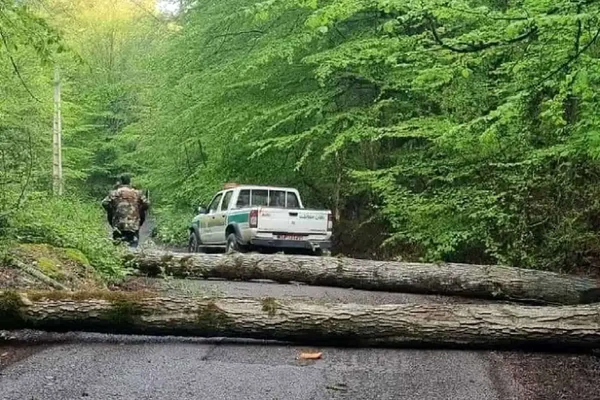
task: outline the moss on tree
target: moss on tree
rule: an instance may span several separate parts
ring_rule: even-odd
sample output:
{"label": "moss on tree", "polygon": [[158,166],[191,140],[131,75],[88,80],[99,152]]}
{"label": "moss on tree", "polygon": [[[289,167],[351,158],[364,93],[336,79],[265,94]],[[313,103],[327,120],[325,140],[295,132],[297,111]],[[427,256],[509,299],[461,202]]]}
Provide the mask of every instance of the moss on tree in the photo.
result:
{"label": "moss on tree", "polygon": [[[71,248],[62,248],[56,247],[46,244],[20,244],[10,249],[4,262],[4,265],[9,268],[21,264],[36,269],[44,275],[68,287],[80,288],[83,287],[104,287],[103,279],[94,269],[87,258],[81,251]],[[46,287],[45,283],[36,283],[34,287]],[[29,275],[25,274],[28,279],[32,279]]]}
{"label": "moss on tree", "polygon": [[275,299],[270,297],[268,297],[262,300],[262,310],[264,311],[271,317],[275,316],[279,307],[279,305]]}
{"label": "moss on tree", "polygon": [[76,249],[68,248],[64,248],[63,251],[64,256],[68,259],[81,265],[87,266],[91,265],[87,257],[80,251]]}
{"label": "moss on tree", "polygon": [[169,254],[166,254],[161,257],[161,262],[166,266],[168,266],[168,263],[173,259],[173,255]]}
{"label": "moss on tree", "polygon": [[196,318],[196,323],[202,328],[206,329],[207,331],[213,329],[220,329],[229,326],[233,322],[231,318],[213,302],[207,303],[207,305],[199,307]]}
{"label": "moss on tree", "polygon": [[26,297],[33,301],[36,301],[44,299],[57,301],[62,300],[72,300],[76,301],[95,300],[104,300],[117,303],[124,302],[139,302],[157,296],[157,294],[149,291],[143,291],[127,292],[104,290],[95,290],[83,291],[84,290],[71,292],[63,291],[26,291]]}
{"label": "moss on tree", "polygon": [[134,325],[136,321],[143,313],[143,307],[138,301],[120,299],[112,301],[112,308],[103,315],[103,317],[109,320],[118,326],[127,326]]}

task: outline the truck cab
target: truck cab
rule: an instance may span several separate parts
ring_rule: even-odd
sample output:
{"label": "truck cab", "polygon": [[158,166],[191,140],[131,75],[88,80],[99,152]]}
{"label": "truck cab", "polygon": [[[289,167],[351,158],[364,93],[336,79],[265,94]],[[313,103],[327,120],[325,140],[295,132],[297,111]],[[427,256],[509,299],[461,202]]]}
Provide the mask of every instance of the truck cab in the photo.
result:
{"label": "truck cab", "polygon": [[188,251],[195,252],[209,248],[223,248],[227,252],[243,252],[253,250],[261,252],[291,251],[303,251],[312,254],[327,254],[331,248],[332,224],[332,215],[330,210],[314,210],[304,208],[299,192],[295,188],[241,185],[228,185],[214,196],[206,208],[200,207],[189,228],[189,236]]}

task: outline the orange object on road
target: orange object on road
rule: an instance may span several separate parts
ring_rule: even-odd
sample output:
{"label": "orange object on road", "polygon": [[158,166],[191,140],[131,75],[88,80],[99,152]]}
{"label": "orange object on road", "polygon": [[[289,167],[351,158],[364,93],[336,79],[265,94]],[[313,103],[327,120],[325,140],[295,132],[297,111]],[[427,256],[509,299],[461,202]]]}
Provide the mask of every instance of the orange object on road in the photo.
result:
{"label": "orange object on road", "polygon": [[322,352],[318,352],[316,353],[301,353],[299,357],[299,359],[304,359],[308,360],[321,359],[322,355]]}

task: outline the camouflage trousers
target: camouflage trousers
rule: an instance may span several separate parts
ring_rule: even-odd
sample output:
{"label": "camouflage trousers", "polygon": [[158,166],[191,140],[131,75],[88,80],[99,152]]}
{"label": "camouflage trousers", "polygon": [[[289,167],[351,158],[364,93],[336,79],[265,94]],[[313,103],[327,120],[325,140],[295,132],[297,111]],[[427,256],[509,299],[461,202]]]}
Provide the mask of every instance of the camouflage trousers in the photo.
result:
{"label": "camouflage trousers", "polygon": [[137,247],[139,240],[139,231],[127,231],[113,230],[113,240],[115,244],[119,244],[125,241],[131,247]]}

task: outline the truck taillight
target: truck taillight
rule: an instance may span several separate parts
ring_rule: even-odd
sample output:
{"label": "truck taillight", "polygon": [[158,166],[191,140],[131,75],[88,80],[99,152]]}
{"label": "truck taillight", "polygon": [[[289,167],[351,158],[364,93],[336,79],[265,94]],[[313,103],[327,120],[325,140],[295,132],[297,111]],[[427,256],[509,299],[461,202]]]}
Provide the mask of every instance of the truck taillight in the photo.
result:
{"label": "truck taillight", "polygon": [[332,214],[328,214],[328,218],[327,229],[328,231],[332,231],[333,227],[333,223]]}
{"label": "truck taillight", "polygon": [[258,224],[258,210],[255,209],[250,211],[249,220],[249,224],[250,228],[257,228]]}

